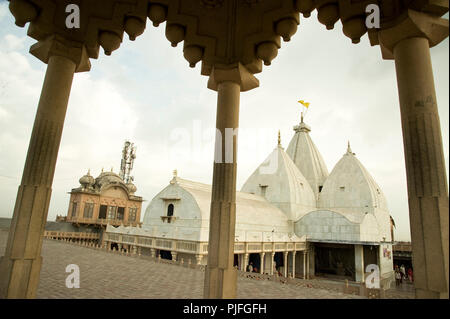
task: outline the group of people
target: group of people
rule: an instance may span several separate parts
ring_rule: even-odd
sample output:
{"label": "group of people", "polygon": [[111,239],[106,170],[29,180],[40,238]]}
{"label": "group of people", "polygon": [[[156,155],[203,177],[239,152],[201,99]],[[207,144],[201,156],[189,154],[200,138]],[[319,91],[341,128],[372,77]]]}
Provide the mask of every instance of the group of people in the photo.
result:
{"label": "group of people", "polygon": [[250,262],[247,267],[246,271],[249,272],[258,272],[258,271],[257,267],[254,267],[252,262]]}
{"label": "group of people", "polygon": [[395,270],[395,274],[396,286],[398,286],[402,284],[404,280],[406,281],[413,282],[413,271],[411,267],[407,268],[409,269],[407,271],[405,267],[403,264],[399,267],[398,265],[395,265],[394,272]]}
{"label": "group of people", "polygon": [[[251,262],[247,265],[246,270],[248,272],[254,272],[258,273],[258,268],[254,266],[252,262]],[[282,276],[282,274],[279,267],[276,266],[276,262],[274,262],[274,274],[279,275],[277,276]]]}

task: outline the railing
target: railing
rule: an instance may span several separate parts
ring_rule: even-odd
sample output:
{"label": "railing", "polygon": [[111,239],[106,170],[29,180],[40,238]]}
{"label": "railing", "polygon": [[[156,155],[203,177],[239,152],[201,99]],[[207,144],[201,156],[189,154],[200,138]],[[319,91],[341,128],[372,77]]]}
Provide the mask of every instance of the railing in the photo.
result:
{"label": "railing", "polygon": [[[208,242],[202,242],[171,239],[167,239],[156,237],[149,237],[137,234],[127,234],[113,231],[104,233],[103,240],[109,242],[115,242],[115,243],[155,249],[168,250],[176,252],[180,252],[205,255],[208,253]],[[239,242],[234,243],[234,254],[271,252],[280,251],[298,251],[297,248],[296,243],[283,243]],[[304,243],[300,243],[303,250],[307,248]]]}
{"label": "railing", "polygon": [[282,284],[294,285],[298,287],[320,289],[331,291],[337,293],[350,294],[365,297],[371,299],[385,298],[385,289],[367,289],[364,283],[350,282],[337,282],[325,281],[318,279],[303,279],[273,275],[250,272],[246,272],[238,270],[238,277],[262,281],[273,281]]}
{"label": "railing", "polygon": [[69,232],[49,231],[44,231],[44,238],[52,238],[57,239],[62,238],[66,239],[70,238],[79,239],[97,239],[97,241],[100,237],[100,234],[96,233],[75,232]]}
{"label": "railing", "polygon": [[68,222],[84,224],[93,224],[106,225],[108,224],[116,226],[121,226],[119,225],[128,226],[136,226],[140,224],[140,222],[132,221],[128,221],[124,222],[124,220],[116,219],[111,219],[93,218],[89,218],[77,216],[68,216],[66,220]]}

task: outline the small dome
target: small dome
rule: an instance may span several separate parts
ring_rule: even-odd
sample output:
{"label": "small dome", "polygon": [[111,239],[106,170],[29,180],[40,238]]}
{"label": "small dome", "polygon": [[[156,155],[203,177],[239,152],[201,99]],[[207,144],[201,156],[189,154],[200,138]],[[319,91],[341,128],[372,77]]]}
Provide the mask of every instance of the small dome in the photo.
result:
{"label": "small dome", "polygon": [[126,184],[127,187],[130,193],[130,194],[134,194],[137,190],[137,187],[132,183],[130,182]]}
{"label": "small dome", "polygon": [[93,186],[95,182],[94,178],[90,175],[90,171],[88,171],[88,173],[79,179],[79,183],[84,187],[82,188],[88,188]]}

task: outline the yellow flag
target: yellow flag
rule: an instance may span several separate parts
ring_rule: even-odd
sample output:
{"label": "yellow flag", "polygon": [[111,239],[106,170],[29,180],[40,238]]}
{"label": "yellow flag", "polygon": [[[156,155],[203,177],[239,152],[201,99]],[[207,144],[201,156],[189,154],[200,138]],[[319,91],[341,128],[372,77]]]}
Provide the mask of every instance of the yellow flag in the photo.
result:
{"label": "yellow flag", "polygon": [[307,108],[309,107],[310,103],[308,102],[304,102],[304,100],[299,100],[298,102]]}

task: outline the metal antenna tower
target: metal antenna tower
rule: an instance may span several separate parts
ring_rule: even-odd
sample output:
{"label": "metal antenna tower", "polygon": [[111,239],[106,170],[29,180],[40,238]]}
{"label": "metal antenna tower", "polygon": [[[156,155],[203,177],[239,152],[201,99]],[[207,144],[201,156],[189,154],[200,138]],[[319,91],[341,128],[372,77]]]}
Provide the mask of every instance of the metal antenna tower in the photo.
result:
{"label": "metal antenna tower", "polygon": [[124,181],[125,183],[129,183],[133,181],[134,177],[130,175],[131,171],[133,167],[134,160],[136,157],[136,148],[133,143],[129,141],[125,141],[124,147],[122,151],[122,156],[120,168],[120,176]]}

